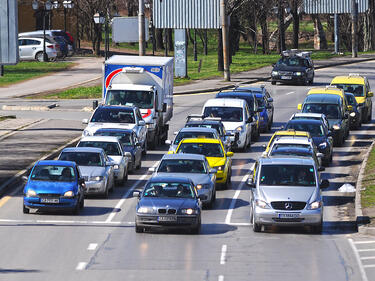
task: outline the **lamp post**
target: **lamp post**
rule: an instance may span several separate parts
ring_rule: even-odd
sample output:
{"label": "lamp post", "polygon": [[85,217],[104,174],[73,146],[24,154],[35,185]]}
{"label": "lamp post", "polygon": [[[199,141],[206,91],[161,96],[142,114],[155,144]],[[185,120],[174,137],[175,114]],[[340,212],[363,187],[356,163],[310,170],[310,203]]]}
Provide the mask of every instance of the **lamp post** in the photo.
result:
{"label": "lamp post", "polygon": [[96,13],[95,15],[94,13],[94,20],[95,24],[101,24],[101,26],[104,22],[105,26],[105,60],[107,60],[108,56],[108,44],[109,46],[108,37],[108,22],[106,16],[103,16],[103,14]]}
{"label": "lamp post", "polygon": [[64,30],[65,32],[67,28],[66,27],[66,17],[67,11],[68,9],[72,9],[74,6],[74,2],[71,0],[65,0],[63,1],[64,13]]}
{"label": "lamp post", "polygon": [[[46,27],[46,16],[52,9],[53,5],[51,1],[49,0],[47,0],[42,7],[43,25],[43,60],[44,62],[48,61],[48,57],[46,53],[46,33],[45,35]],[[37,10],[39,10],[39,3],[37,0],[33,0],[32,4],[32,8],[36,11]]]}

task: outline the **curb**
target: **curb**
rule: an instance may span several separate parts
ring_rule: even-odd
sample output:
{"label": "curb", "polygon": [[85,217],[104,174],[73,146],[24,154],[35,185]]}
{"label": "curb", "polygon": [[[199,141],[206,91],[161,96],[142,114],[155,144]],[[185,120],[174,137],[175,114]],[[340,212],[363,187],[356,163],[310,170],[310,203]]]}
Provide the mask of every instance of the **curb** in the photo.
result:
{"label": "curb", "polygon": [[47,160],[55,158],[65,147],[72,145],[79,141],[81,137],[81,136],[78,137],[73,139],[62,145],[56,149],[37,160],[32,163],[24,169],[20,171],[7,180],[6,182],[0,185],[0,197],[2,196],[13,187],[17,187],[24,184],[22,177],[23,175],[24,177],[35,164],[37,162],[41,160]]}
{"label": "curb", "polygon": [[363,213],[361,203],[361,196],[362,182],[364,174],[364,171],[367,164],[369,155],[373,148],[375,144],[374,140],[368,149],[364,157],[364,161],[362,162],[361,166],[356,184],[355,208],[355,210],[356,220],[358,228],[358,232],[361,234],[371,235],[375,235],[375,227],[367,227],[366,225],[368,222],[368,218],[364,216],[363,217]]}

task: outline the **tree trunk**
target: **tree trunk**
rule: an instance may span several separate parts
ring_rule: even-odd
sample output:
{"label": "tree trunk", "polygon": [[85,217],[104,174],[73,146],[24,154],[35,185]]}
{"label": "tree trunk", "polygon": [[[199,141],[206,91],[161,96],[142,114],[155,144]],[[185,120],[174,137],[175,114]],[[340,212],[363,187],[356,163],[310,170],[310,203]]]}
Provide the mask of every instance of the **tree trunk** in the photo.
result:
{"label": "tree trunk", "polygon": [[318,14],[313,14],[312,17],[314,21],[314,29],[315,34],[314,39],[315,42],[314,43],[318,49],[326,49],[328,48],[325,33]]}
{"label": "tree trunk", "polygon": [[293,20],[293,48],[298,49],[299,41],[298,43],[299,35],[299,20],[297,0],[293,0],[292,14]]}
{"label": "tree trunk", "polygon": [[173,33],[173,29],[168,29],[167,33],[168,47],[170,52],[174,51],[173,36],[172,37]]}
{"label": "tree trunk", "polygon": [[164,49],[163,38],[163,30],[161,29],[155,29],[155,31],[156,35],[155,33],[156,49],[158,50],[162,50]]}
{"label": "tree trunk", "polygon": [[224,71],[224,67],[223,52],[222,32],[222,30],[220,29],[218,29],[218,49],[217,47],[218,55],[218,71]]}

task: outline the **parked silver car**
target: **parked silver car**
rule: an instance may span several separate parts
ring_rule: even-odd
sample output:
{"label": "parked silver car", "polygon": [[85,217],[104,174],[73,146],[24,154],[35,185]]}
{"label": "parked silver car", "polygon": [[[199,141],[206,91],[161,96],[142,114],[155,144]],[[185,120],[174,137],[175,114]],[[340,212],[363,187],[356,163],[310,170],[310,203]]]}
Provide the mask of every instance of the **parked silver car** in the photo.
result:
{"label": "parked silver car", "polygon": [[[19,43],[19,56],[20,60],[31,60],[44,61],[43,52],[43,46],[44,38],[22,37],[18,39]],[[46,39],[46,52],[48,59],[48,60],[52,60],[56,58],[57,57],[57,53],[58,51],[55,43],[50,41],[51,40]]]}
{"label": "parked silver car", "polygon": [[157,168],[149,168],[150,171],[154,172],[154,176],[167,177],[171,176],[184,177],[188,178],[193,181],[199,195],[204,195],[205,199],[201,202],[210,207],[213,207],[216,197],[216,169],[211,169],[205,156],[197,154],[165,154],[161,160]]}
{"label": "parked silver car", "polygon": [[255,163],[253,171],[246,183],[251,187],[250,210],[250,216],[253,229],[256,232],[261,231],[262,225],[277,225],[281,226],[300,225],[306,225],[311,226],[313,232],[317,233],[321,233],[323,224],[323,202],[320,189],[330,186],[328,180],[321,181],[315,161],[311,158],[303,158],[288,156],[289,157],[271,158],[261,158]]}
{"label": "parked silver car", "polygon": [[102,148],[105,152],[111,162],[113,162],[115,180],[119,183],[123,183],[127,180],[128,176],[128,172],[129,160],[131,158],[131,154],[128,152],[124,152],[121,143],[117,137],[105,136],[88,136],[90,137],[85,137],[81,139],[77,145],[77,147],[91,147]]}
{"label": "parked silver car", "polygon": [[114,184],[114,175],[113,164],[108,158],[102,148],[82,147],[72,147],[63,149],[59,156],[58,160],[72,161],[76,163],[80,170],[81,174],[85,181],[85,188],[84,190],[85,194],[102,194],[106,198],[108,197],[108,193],[113,190]]}

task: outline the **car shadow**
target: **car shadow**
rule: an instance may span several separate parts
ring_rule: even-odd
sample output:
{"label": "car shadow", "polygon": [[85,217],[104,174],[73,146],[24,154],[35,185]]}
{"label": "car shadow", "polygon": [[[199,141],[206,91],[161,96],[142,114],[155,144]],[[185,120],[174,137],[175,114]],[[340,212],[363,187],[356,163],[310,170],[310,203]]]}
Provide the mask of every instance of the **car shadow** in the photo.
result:
{"label": "car shadow", "polygon": [[[76,216],[83,217],[87,217],[105,215],[114,212],[119,212],[122,210],[119,208],[102,207],[98,206],[85,206],[83,209],[79,210],[78,215]],[[35,212],[31,211],[32,212],[28,215],[33,215],[33,214],[37,215],[46,216],[56,215],[61,216],[72,216],[72,213],[68,211],[64,210],[47,210],[37,209]]]}
{"label": "car shadow", "polygon": [[[233,199],[231,198],[216,198],[215,204],[213,209],[218,210],[228,210],[229,207]],[[235,200],[235,204],[233,208],[235,209],[249,205],[249,202],[241,199],[236,198],[238,199]]]}
{"label": "car shadow", "polygon": [[226,224],[214,224],[216,223],[208,224],[203,224],[202,222],[201,229],[201,230],[199,234],[190,234],[188,229],[172,229],[174,228],[168,229],[158,228],[152,229],[148,229],[144,232],[147,234],[149,233],[156,234],[164,234],[183,235],[187,235],[185,234],[194,235],[215,235],[224,234],[228,232],[237,230],[237,227]]}

